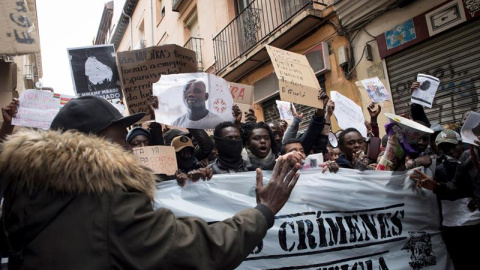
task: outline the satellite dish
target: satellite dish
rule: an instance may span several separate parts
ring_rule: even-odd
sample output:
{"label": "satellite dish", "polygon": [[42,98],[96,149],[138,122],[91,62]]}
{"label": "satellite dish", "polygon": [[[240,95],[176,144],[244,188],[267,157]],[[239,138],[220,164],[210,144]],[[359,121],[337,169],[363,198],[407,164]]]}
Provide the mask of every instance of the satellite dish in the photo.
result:
{"label": "satellite dish", "polygon": [[334,133],[330,131],[328,134],[328,139],[331,146],[334,147],[334,148],[338,146],[338,142],[337,138]]}
{"label": "satellite dish", "polygon": [[40,89],[43,88],[43,83],[41,81],[37,81],[35,85],[36,87],[36,88]]}

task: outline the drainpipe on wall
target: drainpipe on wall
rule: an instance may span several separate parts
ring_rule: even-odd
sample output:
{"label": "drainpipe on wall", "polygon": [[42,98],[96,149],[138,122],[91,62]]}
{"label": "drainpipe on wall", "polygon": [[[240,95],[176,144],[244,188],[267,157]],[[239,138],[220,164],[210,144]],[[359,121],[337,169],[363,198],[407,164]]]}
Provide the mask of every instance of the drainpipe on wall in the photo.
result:
{"label": "drainpipe on wall", "polygon": [[153,9],[153,0],[150,0],[150,5],[151,9],[150,7],[151,19],[151,46],[154,46],[154,26]]}
{"label": "drainpipe on wall", "polygon": [[131,16],[127,15],[122,8],[122,13],[129,18],[130,31],[131,41],[131,46],[130,50],[134,49],[133,48],[133,29],[132,20]]}

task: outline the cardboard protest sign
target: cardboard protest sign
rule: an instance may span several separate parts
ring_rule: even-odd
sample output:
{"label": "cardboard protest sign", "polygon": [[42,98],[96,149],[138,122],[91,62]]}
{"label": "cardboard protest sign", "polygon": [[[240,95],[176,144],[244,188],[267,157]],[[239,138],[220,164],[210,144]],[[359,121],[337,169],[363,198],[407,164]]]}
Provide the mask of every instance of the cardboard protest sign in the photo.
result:
{"label": "cardboard protest sign", "polygon": [[351,127],[356,128],[364,138],[367,136],[367,130],[365,124],[365,119],[361,107],[351,100],[345,96],[336,91],[331,91],[331,99],[335,102],[335,106],[334,115],[336,117],[339,127],[345,129]]}
{"label": "cardboard protest sign", "polygon": [[[155,46],[140,50],[117,52],[117,62],[121,79],[127,107],[130,114],[141,112],[147,112],[148,106],[148,98],[152,93],[152,84],[158,81],[162,75],[184,73],[197,72],[197,66],[196,57],[194,51],[172,44],[171,45]],[[149,116],[143,119],[148,120]]]}
{"label": "cardboard protest sign", "polygon": [[12,125],[38,128],[46,130],[50,127],[51,123],[58,112],[72,97],[67,95],[55,94],[49,91],[35,90],[32,89],[28,90],[24,90],[19,98],[19,102],[18,111],[15,117],[12,118]]}
{"label": "cardboard protest sign", "polygon": [[153,84],[153,95],[158,97],[159,107],[155,111],[155,115],[156,121],[165,124],[178,127],[204,129],[212,129],[221,122],[234,120],[232,114],[233,99],[229,89],[228,83],[223,79],[212,74],[206,73],[187,73],[181,74],[163,75],[158,82]]}
{"label": "cardboard protest sign", "polygon": [[273,65],[277,77],[279,81],[280,100],[289,101],[297,104],[301,104],[317,108],[322,108],[322,104],[318,99],[318,91],[320,90],[320,86],[311,66],[310,65],[305,55],[303,55],[280,49],[267,45],[266,46],[267,50]]}
{"label": "cardboard protest sign", "polygon": [[372,102],[379,103],[391,99],[389,94],[382,83],[378,77],[373,77],[375,78],[370,78],[362,80],[361,81],[362,85],[364,86],[365,90],[372,101]]}
{"label": "cardboard protest sign", "polygon": [[115,51],[114,47],[111,43],[110,45],[99,45],[67,49],[69,58],[74,88],[77,96],[83,96],[92,95],[102,97],[108,100],[118,99],[122,99],[122,93],[119,81],[119,77],[115,57]]}
{"label": "cardboard protest sign", "polygon": [[462,142],[471,144],[476,145],[478,145],[473,141],[478,140],[478,136],[480,136],[480,114],[472,111],[473,112],[470,112],[462,127],[460,134],[462,139]]}
{"label": "cardboard protest sign", "polygon": [[413,91],[411,98],[411,102],[422,105],[426,107],[431,108],[433,103],[434,98],[440,82],[438,78],[428,75],[424,74],[417,74],[417,81],[421,85]]}
{"label": "cardboard protest sign", "polygon": [[34,14],[29,9],[26,0],[3,0],[0,6],[0,54],[13,55],[36,53],[40,53],[40,43],[37,30],[33,20]]}
{"label": "cardboard protest sign", "polygon": [[174,175],[177,169],[177,162],[176,158],[175,149],[171,146],[148,146],[146,147],[141,147],[133,148],[134,154],[139,162],[144,166],[150,168],[155,174],[159,174]]}
{"label": "cardboard protest sign", "polygon": [[246,104],[250,105],[253,104],[253,99],[254,87],[250,85],[241,84],[237,83],[229,82],[228,83],[230,87],[230,91],[234,100],[235,103],[239,103]]}

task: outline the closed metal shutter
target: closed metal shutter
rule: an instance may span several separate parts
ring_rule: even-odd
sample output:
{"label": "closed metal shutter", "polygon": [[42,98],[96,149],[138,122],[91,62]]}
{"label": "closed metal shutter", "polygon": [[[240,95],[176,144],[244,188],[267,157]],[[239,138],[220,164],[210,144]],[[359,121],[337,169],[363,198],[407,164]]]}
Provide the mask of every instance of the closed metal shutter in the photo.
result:
{"label": "closed metal shutter", "polygon": [[480,19],[460,27],[448,30],[433,37],[426,41],[386,58],[386,62],[396,115],[410,111],[410,94],[409,90],[412,83],[416,81],[417,74],[422,73],[438,77],[441,81],[431,109],[425,108],[427,116],[431,122],[443,124],[452,123],[460,123],[463,112],[477,110],[480,90]]}
{"label": "closed metal shutter", "polygon": [[[264,112],[265,123],[270,123],[268,122],[280,120],[279,112],[275,101],[280,100],[280,96],[277,95],[262,103],[262,107]],[[316,108],[299,104],[295,104],[295,107],[298,113],[303,113],[304,115],[299,127],[299,131],[302,131],[306,129],[312,116],[315,112]],[[325,89],[325,77],[322,73],[322,75],[316,76],[322,89]]]}

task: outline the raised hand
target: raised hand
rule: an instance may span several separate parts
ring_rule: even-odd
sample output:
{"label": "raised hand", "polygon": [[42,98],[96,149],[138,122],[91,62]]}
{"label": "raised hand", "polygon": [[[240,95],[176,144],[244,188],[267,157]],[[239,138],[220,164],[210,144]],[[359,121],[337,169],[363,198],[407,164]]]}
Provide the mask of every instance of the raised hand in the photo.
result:
{"label": "raised hand", "polygon": [[318,101],[319,99],[322,103],[322,108],[326,108],[325,107],[328,103],[329,99],[330,100],[328,95],[327,94],[325,90],[321,89],[320,88],[318,95]]}
{"label": "raised hand", "polygon": [[414,90],[418,88],[420,85],[420,83],[419,82],[416,82],[412,83],[412,84],[410,88],[410,94],[412,94]]}
{"label": "raised hand", "polygon": [[257,203],[266,205],[274,214],[279,212],[288,199],[299,178],[298,168],[300,168],[300,164],[290,155],[286,155],[286,159],[284,156],[280,156],[277,160],[270,179],[266,186],[263,185],[263,174],[259,167],[256,171],[257,175],[256,178],[256,193]]}
{"label": "raised hand", "polygon": [[4,123],[11,124],[12,118],[15,117],[18,111],[19,101],[18,99],[14,98],[9,105],[6,106],[1,108],[2,112],[3,119]]}
{"label": "raised hand", "polygon": [[256,123],[257,119],[257,116],[256,118],[255,113],[253,109],[251,107],[248,112],[245,112],[245,122],[249,122]]}
{"label": "raised hand", "polygon": [[237,123],[240,123],[242,118],[242,112],[240,108],[239,108],[237,104],[234,104],[232,107],[232,115],[235,119],[236,124]]}
{"label": "raised hand", "polygon": [[333,100],[329,100],[326,106],[326,114],[330,116],[332,116],[335,109],[335,102]]}
{"label": "raised hand", "polygon": [[290,109],[293,116],[300,119],[300,121],[303,117],[303,113],[299,114],[298,114],[296,109],[294,105],[292,104],[294,103],[290,103]]}
{"label": "raised hand", "polygon": [[158,109],[158,103],[159,105],[158,98],[157,96],[150,95],[147,100],[148,104],[148,114],[149,114],[151,119],[154,120],[155,120],[155,109]]}
{"label": "raised hand", "polygon": [[368,111],[370,115],[371,119],[372,119],[376,120],[381,111],[381,107],[379,103],[377,106],[377,108],[375,108],[375,103],[372,102],[367,108]]}
{"label": "raised hand", "polygon": [[6,106],[1,108],[3,119],[3,123],[0,129],[0,141],[3,141],[6,136],[12,133],[14,129],[14,125],[12,125],[12,118],[15,117],[18,111],[19,100],[15,98],[14,98],[9,105]]}

